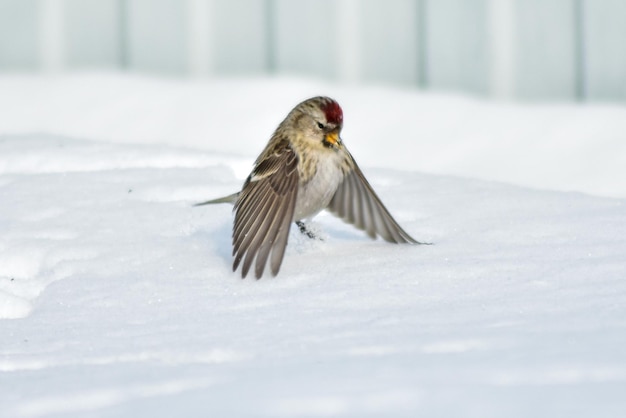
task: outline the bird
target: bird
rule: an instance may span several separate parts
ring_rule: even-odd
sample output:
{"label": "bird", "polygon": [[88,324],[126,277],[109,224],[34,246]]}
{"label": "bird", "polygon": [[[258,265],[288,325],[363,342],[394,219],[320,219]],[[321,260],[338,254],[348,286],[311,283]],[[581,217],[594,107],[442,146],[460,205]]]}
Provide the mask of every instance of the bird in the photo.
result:
{"label": "bird", "polygon": [[241,264],[241,277],[246,278],[254,262],[255,277],[259,279],[263,276],[268,260],[272,276],[276,276],[280,270],[288,240],[291,224],[295,223],[303,234],[315,239],[315,234],[308,230],[304,221],[310,219],[325,209],[359,229],[364,230],[373,240],[378,236],[391,243],[406,244],[430,244],[415,240],[396,222],[377,195],[339,136],[343,126],[343,110],[335,99],[323,96],[318,96],[307,99],[296,105],[274,131],[268,143],[255,162],[252,171],[245,181],[241,190],[230,195],[200,203],[195,206],[220,203],[233,203],[234,220],[232,236],[233,273]]}

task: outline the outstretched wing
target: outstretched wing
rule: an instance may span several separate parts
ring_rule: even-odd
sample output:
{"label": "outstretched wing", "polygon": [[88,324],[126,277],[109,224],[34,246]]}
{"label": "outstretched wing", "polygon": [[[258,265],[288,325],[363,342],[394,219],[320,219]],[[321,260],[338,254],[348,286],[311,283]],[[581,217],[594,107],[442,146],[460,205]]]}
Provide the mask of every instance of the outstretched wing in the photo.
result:
{"label": "outstretched wing", "polygon": [[235,218],[233,230],[233,254],[234,258],[233,271],[237,269],[243,259],[242,277],[246,277],[256,256],[255,274],[257,279],[261,277],[271,252],[270,266],[273,275],[277,274],[281,265],[287,243],[290,225],[292,221],[298,188],[297,157],[287,142],[283,141],[276,146],[275,151],[258,163],[253,172],[248,178],[235,204]]}
{"label": "outstretched wing", "polygon": [[378,235],[388,242],[399,243],[424,244],[415,240],[406,232],[401,227],[393,218],[374,191],[353,158],[350,155],[352,169],[348,171],[329,204],[328,209],[347,222],[354,225],[361,230],[365,230],[370,237],[374,239]]}

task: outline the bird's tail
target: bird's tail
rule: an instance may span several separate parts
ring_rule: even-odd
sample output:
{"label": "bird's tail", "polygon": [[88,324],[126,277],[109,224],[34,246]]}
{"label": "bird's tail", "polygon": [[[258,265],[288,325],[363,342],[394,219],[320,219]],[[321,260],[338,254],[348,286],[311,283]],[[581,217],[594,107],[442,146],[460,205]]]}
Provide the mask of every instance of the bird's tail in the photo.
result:
{"label": "bird's tail", "polygon": [[219,198],[199,203],[194,204],[193,206],[198,206],[210,204],[227,203],[229,203],[234,204],[238,198],[240,193],[241,192],[238,192],[233,194]]}

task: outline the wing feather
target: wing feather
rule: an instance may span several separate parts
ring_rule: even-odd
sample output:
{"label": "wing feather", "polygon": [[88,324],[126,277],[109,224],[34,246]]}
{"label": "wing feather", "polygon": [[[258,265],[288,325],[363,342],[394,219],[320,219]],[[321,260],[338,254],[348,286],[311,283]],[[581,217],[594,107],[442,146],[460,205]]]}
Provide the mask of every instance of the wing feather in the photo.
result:
{"label": "wing feather", "polygon": [[377,213],[375,210],[374,202],[370,199],[366,188],[363,183],[357,180],[357,176],[351,175],[350,178],[355,186],[357,190],[355,194],[362,203],[362,211],[356,216],[358,217],[355,224],[358,228],[364,229],[371,238],[376,238],[377,230],[377,224],[380,224],[379,218]]}
{"label": "wing feather", "polygon": [[272,274],[276,275],[282,262],[294,211],[298,187],[297,157],[287,141],[283,140],[277,143],[272,153],[268,152],[266,157],[256,165],[254,171],[247,180],[235,205],[235,220],[233,228],[233,271],[237,270],[242,261],[241,277],[246,277],[254,262],[256,278],[260,278],[270,257]]}
{"label": "wing feather", "polygon": [[242,204],[241,214],[239,220],[235,222],[233,230],[233,255],[238,252],[241,247],[247,247],[249,244],[262,221],[267,217],[267,214],[272,203],[272,193],[267,186],[259,185],[260,189],[255,197],[255,200],[248,205]]}
{"label": "wing feather", "polygon": [[[254,235],[247,249],[247,251],[242,268],[242,277],[248,276],[247,275],[254,259],[263,245],[272,239],[268,236],[271,225],[274,221],[274,217],[278,215],[276,212],[277,201],[275,199],[271,201],[271,206],[264,217],[258,217],[261,221],[257,230],[252,231],[250,235]],[[257,259],[257,263],[264,263],[265,260]],[[261,278],[262,272],[257,273],[257,278]]]}
{"label": "wing feather", "polygon": [[295,208],[295,204],[293,205],[285,205],[286,212],[282,219],[278,228],[276,240],[271,257],[271,270],[274,277],[278,274],[284,255],[288,239],[290,226],[294,215]]}
{"label": "wing feather", "polygon": [[351,186],[346,188],[346,195],[344,204],[346,205],[346,214],[348,218],[353,220],[353,222],[358,221],[357,217],[358,213],[356,211],[356,200],[358,197],[358,189],[354,183],[354,178],[347,179],[353,184],[349,185]]}
{"label": "wing feather", "polygon": [[365,230],[370,237],[374,238],[378,235],[388,242],[399,243],[424,244],[414,239],[395,221],[373,189],[352,157],[350,156],[352,169],[347,171],[343,180],[329,204],[328,209],[347,222],[354,225],[361,230]]}
{"label": "wing feather", "polygon": [[260,245],[259,251],[256,260],[256,264],[255,273],[257,278],[261,277],[265,268],[266,263],[270,253],[275,243],[277,235],[280,231],[280,226],[287,210],[286,204],[274,209],[279,212],[276,215],[267,226],[266,237]]}

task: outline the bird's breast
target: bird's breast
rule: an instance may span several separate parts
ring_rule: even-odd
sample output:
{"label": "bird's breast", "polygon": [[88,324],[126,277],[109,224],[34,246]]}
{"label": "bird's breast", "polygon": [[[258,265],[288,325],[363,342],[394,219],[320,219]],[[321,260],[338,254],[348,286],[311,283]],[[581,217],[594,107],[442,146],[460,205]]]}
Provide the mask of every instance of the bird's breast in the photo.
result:
{"label": "bird's breast", "polygon": [[294,221],[312,217],[327,207],[335,193],[339,185],[343,181],[342,160],[340,154],[331,154],[315,162],[315,169],[311,177],[308,181],[302,181],[299,186],[294,215]]}

